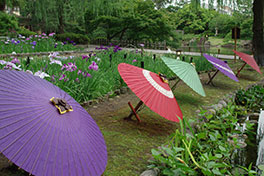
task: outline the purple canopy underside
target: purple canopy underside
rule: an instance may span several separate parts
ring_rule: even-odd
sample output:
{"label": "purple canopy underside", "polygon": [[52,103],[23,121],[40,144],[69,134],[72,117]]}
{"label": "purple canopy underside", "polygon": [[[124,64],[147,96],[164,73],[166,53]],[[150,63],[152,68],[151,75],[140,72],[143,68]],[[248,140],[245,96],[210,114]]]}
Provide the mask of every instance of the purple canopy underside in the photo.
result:
{"label": "purple canopy underside", "polygon": [[[8,70],[0,70],[0,152],[17,165],[33,175],[91,175],[96,176],[100,175],[104,172],[107,162],[107,154],[106,147],[103,136],[95,122],[87,112],[72,97],[56,86],[47,81],[28,73]],[[59,114],[58,109],[49,100],[53,97],[62,98],[66,100],[68,104],[72,106],[73,111],[63,114]]]}

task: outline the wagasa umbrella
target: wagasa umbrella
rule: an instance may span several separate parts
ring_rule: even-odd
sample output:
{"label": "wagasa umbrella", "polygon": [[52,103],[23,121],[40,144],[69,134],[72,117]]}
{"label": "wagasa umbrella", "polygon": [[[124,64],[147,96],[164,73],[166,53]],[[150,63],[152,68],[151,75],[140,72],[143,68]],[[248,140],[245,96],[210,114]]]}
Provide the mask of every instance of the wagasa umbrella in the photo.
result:
{"label": "wagasa umbrella", "polygon": [[182,113],[180,108],[168,84],[163,78],[163,77],[157,74],[141,68],[125,63],[118,64],[118,70],[121,76],[126,83],[129,88],[141,99],[141,101],[153,111],[157,113],[161,116],[171,121],[178,122],[180,117],[182,120]]}
{"label": "wagasa umbrella", "polygon": [[236,76],[233,72],[231,68],[229,67],[227,63],[221,60],[209,55],[205,54],[202,55],[217,69],[217,73],[216,71],[215,73],[210,79],[208,83],[210,83],[215,76],[218,72],[219,71],[221,72],[233,80],[238,82],[239,81]]}
{"label": "wagasa umbrella", "polygon": [[205,96],[205,93],[202,85],[198,75],[195,68],[192,64],[178,60],[169,58],[167,57],[161,57],[164,62],[176,75],[190,87],[199,94],[203,96]]}
{"label": "wagasa umbrella", "polygon": [[254,58],[251,56],[247,54],[233,50],[233,52],[237,55],[245,62],[242,66],[238,71],[236,75],[238,76],[240,72],[245,66],[247,64],[249,65],[259,73],[262,74],[259,67],[258,66]]}
{"label": "wagasa umbrella", "polygon": [[47,81],[31,74],[22,71],[4,70],[0,70],[0,152],[4,154],[7,158],[18,166],[31,174],[38,176],[55,176],[59,175],[68,176],[87,176],[85,175],[97,176],[102,175],[106,167],[107,161],[107,151],[103,136],[95,122],[87,112],[70,96],[58,87]]}

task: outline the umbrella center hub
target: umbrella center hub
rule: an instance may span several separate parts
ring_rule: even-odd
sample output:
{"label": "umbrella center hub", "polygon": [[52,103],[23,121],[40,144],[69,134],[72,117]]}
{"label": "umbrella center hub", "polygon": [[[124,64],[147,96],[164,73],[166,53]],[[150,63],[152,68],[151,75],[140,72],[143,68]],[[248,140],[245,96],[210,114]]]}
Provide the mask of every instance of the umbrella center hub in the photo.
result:
{"label": "umbrella center hub", "polygon": [[50,100],[53,104],[59,111],[60,114],[63,114],[70,111],[73,111],[72,106],[69,105],[65,99],[61,98],[56,98],[52,97]]}
{"label": "umbrella center hub", "polygon": [[168,84],[169,82],[168,83],[168,78],[166,77],[167,76],[161,73],[158,73],[158,74],[160,78],[163,82]]}

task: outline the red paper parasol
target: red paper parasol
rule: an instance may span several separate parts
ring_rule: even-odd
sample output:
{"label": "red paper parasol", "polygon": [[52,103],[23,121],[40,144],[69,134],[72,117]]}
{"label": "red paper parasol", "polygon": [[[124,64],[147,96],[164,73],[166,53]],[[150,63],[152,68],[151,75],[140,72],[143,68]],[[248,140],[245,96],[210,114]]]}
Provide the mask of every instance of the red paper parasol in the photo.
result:
{"label": "red paper parasol", "polygon": [[123,63],[118,65],[118,69],[121,76],[131,90],[146,104],[149,108],[163,117],[167,119],[175,122],[179,122],[178,116],[182,119],[182,113],[180,108],[176,101],[176,100],[168,84],[162,81],[159,75],[144,69],[138,67]]}
{"label": "red paper parasol", "polygon": [[[244,61],[254,69],[261,74],[262,74],[259,67],[258,66],[254,58],[251,56],[247,54],[233,50],[233,52],[237,55]],[[244,66],[243,66],[238,73],[238,75],[241,70],[242,70]]]}

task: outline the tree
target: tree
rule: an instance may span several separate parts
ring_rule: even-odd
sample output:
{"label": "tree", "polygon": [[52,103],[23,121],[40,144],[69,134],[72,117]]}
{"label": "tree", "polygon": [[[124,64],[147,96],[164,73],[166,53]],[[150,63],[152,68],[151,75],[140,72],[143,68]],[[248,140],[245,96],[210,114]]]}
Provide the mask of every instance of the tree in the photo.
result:
{"label": "tree", "polygon": [[[263,0],[251,0],[251,2],[253,1],[253,46],[253,51],[254,57],[258,64],[262,66],[264,66],[264,47],[263,28],[263,18],[264,4]],[[228,0],[229,3],[232,3],[237,5],[247,3],[250,1],[248,0]],[[210,4],[212,5],[215,1],[217,3],[219,7],[223,6],[223,5],[228,2],[225,0],[210,0],[209,3]],[[191,0],[192,3],[198,5],[196,4],[200,4],[200,1],[202,0]],[[176,2],[183,1],[183,0],[176,0]],[[184,0],[186,1],[188,1],[189,0]]]}
{"label": "tree", "polygon": [[168,38],[171,34],[172,29],[167,20],[164,16],[159,10],[155,9],[154,3],[150,0],[129,0],[127,1],[122,1],[120,6],[115,6],[116,12],[114,10],[109,13],[102,12],[94,13],[89,9],[85,15],[86,23],[86,28],[90,33],[98,29],[102,29],[105,33],[108,40],[112,40],[114,38],[119,38],[120,42],[123,39],[143,40],[143,39],[155,41],[158,40],[164,40]]}
{"label": "tree", "polygon": [[264,66],[264,48],[263,29],[263,16],[264,4],[263,0],[254,0],[253,7],[253,12],[254,16],[253,23],[253,51],[254,57],[258,64],[262,66]]}
{"label": "tree", "polygon": [[205,9],[198,7],[196,8],[189,4],[186,4],[184,7],[178,10],[174,18],[177,29],[184,30],[184,32],[189,33],[193,33],[198,34],[208,30],[208,25],[211,20],[215,15],[215,12],[210,10]]}

